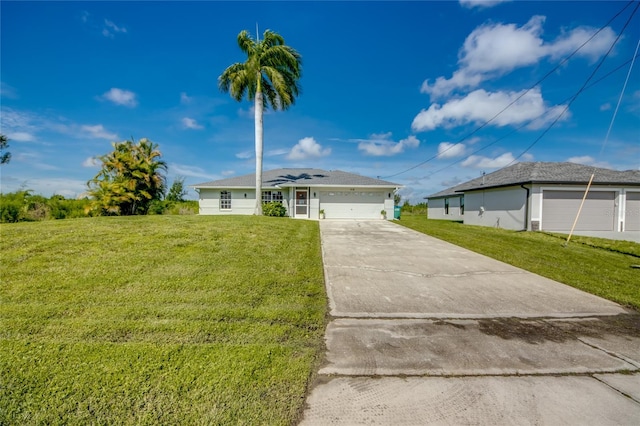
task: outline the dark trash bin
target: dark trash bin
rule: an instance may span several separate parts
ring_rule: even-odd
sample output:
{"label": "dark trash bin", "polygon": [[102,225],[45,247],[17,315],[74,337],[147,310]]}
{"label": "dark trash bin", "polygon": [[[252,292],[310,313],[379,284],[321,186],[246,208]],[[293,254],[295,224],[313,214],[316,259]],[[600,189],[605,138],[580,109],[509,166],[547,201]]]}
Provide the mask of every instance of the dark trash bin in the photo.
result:
{"label": "dark trash bin", "polygon": [[401,217],[401,206],[394,206],[394,219],[398,219],[398,221]]}

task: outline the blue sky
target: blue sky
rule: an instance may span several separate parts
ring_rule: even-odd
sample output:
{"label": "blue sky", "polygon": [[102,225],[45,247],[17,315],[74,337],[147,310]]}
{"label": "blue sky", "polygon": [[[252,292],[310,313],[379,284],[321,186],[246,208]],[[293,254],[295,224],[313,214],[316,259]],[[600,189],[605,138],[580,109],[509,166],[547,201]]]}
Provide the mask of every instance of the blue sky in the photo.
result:
{"label": "blue sky", "polygon": [[[640,13],[632,14],[639,2],[613,1],[508,1],[466,2],[468,1],[364,2],[1,2],[1,132],[9,137],[12,162],[0,168],[2,193],[25,187],[43,195],[80,196],[86,189],[86,183],[99,171],[94,157],[111,152],[111,141],[146,137],[158,144],[169,167],[168,182],[182,175],[189,184],[251,173],[255,170],[252,103],[235,101],[217,89],[217,78],[228,65],[245,60],[235,41],[240,30],[272,29],[303,56],[302,94],[290,110],[265,114],[265,169],[284,167],[314,167],[384,178],[405,186],[399,193],[414,203],[432,193],[517,161],[571,161],[623,170],[640,168],[640,61],[629,67],[640,37]],[[605,57],[591,83],[619,68],[569,102]],[[605,138],[622,92],[622,99],[607,142]],[[480,129],[476,130],[514,100],[514,104]],[[602,28],[589,43],[584,42]]]}

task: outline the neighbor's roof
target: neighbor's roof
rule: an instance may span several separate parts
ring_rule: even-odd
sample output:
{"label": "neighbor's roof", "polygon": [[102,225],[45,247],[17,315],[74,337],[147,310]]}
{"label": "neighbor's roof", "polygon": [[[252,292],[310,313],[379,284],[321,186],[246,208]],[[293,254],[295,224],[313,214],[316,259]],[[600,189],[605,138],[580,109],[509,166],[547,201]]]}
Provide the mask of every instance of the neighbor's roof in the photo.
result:
{"label": "neighbor's roof", "polygon": [[496,171],[491,173],[446,189],[424,198],[438,198],[453,195],[460,195],[461,192],[531,183],[580,184],[587,184],[593,172],[594,175],[593,184],[640,185],[640,170],[619,171],[567,162],[522,162]]}
{"label": "neighbor's roof", "polygon": [[[300,186],[348,186],[388,188],[393,187],[399,187],[400,185],[386,181],[337,170],[329,171],[318,169],[294,168],[279,169],[263,171],[263,188],[283,187]],[[191,186],[195,188],[255,188],[255,173],[251,174],[218,180],[192,185]]]}

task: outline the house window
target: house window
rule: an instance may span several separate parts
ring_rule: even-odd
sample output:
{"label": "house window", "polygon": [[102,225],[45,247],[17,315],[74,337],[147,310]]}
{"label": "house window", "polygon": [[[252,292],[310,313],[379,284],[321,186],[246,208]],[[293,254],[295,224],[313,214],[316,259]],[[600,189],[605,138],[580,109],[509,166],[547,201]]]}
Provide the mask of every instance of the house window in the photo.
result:
{"label": "house window", "polygon": [[262,194],[262,201],[263,203],[274,202],[279,202],[282,204],[283,200],[283,196],[282,191],[263,191]]}
{"label": "house window", "polygon": [[444,214],[447,215],[449,214],[449,200],[450,199],[446,198],[444,200]]}
{"label": "house window", "polygon": [[464,196],[463,196],[461,197],[460,198],[460,215],[464,215]]}
{"label": "house window", "polygon": [[231,208],[231,192],[229,191],[221,191],[220,194],[220,210],[230,210]]}

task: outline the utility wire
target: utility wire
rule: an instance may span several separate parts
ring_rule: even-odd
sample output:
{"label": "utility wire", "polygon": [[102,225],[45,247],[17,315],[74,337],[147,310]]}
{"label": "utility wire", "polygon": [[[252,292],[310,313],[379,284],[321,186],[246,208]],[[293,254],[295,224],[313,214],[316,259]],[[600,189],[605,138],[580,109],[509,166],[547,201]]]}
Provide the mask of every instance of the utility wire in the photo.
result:
{"label": "utility wire", "polygon": [[[635,61],[633,60],[631,64],[621,91],[616,108],[613,115],[601,149],[600,155],[601,157],[605,147],[616,117],[620,105]],[[580,205],[572,226],[564,246],[566,247],[572,236],[580,216],[584,204],[587,197],[597,169],[594,164],[593,170],[586,188]],[[639,40],[636,48],[635,55],[638,51],[638,47],[640,47],[640,40]]]}
{"label": "utility wire", "polygon": [[[551,109],[547,111],[523,123],[523,124],[502,136],[478,149],[469,153],[467,157],[476,154],[505,139],[529,125],[533,122],[551,113]],[[631,63],[638,57],[637,51],[636,54],[630,59],[621,64],[587,86],[585,87],[585,91],[591,88],[615,73],[631,62]],[[461,158],[449,164],[426,175],[425,177],[429,177],[441,172],[465,160],[467,158]],[[568,97],[559,103],[568,102],[572,97]]]}
{"label": "utility wire", "polygon": [[[587,44],[598,34],[602,31],[614,20],[622,13],[633,3],[638,0],[630,0],[626,5],[602,26],[589,38],[548,72],[540,79],[522,93],[515,99],[491,118],[460,139],[450,147],[420,163],[402,171],[388,176],[382,177],[382,179],[392,178],[405,173],[421,166],[433,160],[454,147],[457,144],[462,142],[472,136],[492,122],[499,116],[512,106],[524,96],[544,81],[556,71]],[[636,13],[634,11],[631,16]]]}
{"label": "utility wire", "polygon": [[636,48],[635,53],[633,58],[629,69],[622,89],[610,124],[608,129],[600,152],[601,157],[603,153],[607,143],[618,111],[628,82],[632,71],[636,56],[640,47],[640,40],[639,38]]}
{"label": "utility wire", "polygon": [[585,89],[589,82],[595,75],[611,52],[626,29],[637,10],[640,6],[640,2],[638,2],[634,10],[625,23],[622,29],[606,53],[598,63],[593,71],[582,86],[570,100],[565,107],[543,132],[521,153],[510,162],[507,167],[515,162],[537,144],[560,119],[564,115],[571,105]]}

